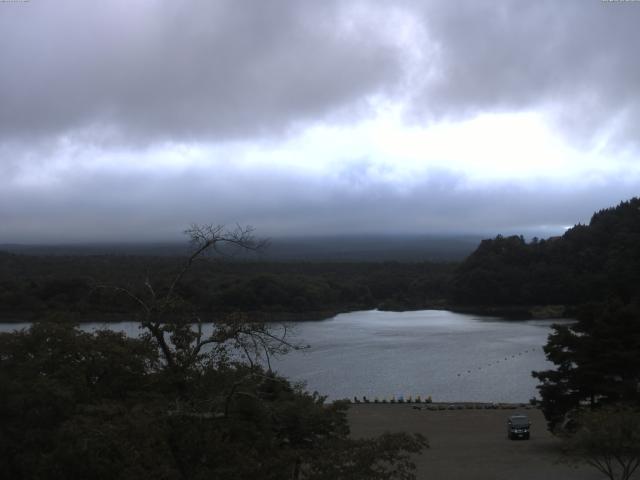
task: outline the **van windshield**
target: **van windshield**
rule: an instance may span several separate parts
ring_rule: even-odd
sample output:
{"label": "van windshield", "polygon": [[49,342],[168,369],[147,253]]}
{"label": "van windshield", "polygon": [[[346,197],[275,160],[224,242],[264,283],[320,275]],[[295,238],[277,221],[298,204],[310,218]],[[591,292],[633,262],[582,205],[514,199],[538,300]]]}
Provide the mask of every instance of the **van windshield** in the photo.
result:
{"label": "van windshield", "polygon": [[529,425],[529,422],[528,417],[522,416],[519,416],[515,417],[510,417],[510,420],[513,425],[520,426],[525,426]]}

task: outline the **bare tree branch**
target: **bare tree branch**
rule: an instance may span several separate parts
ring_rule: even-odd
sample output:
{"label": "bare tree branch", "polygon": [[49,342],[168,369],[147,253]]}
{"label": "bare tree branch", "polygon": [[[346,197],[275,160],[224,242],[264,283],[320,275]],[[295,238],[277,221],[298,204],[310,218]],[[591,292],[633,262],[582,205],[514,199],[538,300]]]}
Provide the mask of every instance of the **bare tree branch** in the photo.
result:
{"label": "bare tree branch", "polygon": [[196,312],[187,313],[189,309],[176,290],[196,261],[211,251],[227,257],[229,251],[227,247],[237,250],[252,251],[260,251],[268,246],[268,241],[256,239],[253,234],[253,227],[236,225],[233,229],[228,229],[224,226],[211,224],[205,225],[192,224],[185,232],[192,246],[192,251],[172,279],[167,289],[156,291],[148,274],[142,282],[146,295],[135,294],[131,289],[119,286],[102,285],[98,288],[107,288],[125,294],[137,303],[143,311],[141,326],[148,331],[157,344],[168,367],[172,368],[181,365],[192,365],[214,354],[226,359],[233,350],[243,352],[245,360],[253,369],[263,356],[270,371],[271,367],[271,356],[285,353],[290,350],[298,350],[305,347],[290,342],[287,338],[288,330],[284,326],[280,334],[275,334],[264,324],[248,322],[242,315],[234,315],[214,325],[214,332],[205,337],[203,333],[202,320]]}
{"label": "bare tree branch", "polygon": [[267,247],[269,240],[257,240],[253,235],[254,228],[250,226],[244,227],[237,225],[234,230],[225,230],[224,225],[204,225],[192,224],[184,233],[190,237],[190,242],[193,246],[193,250],[191,254],[187,259],[185,263],[172,282],[167,295],[168,297],[172,296],[176,287],[191,267],[194,261],[206,254],[209,249],[212,249],[222,256],[226,254],[219,249],[220,245],[230,245],[246,251],[260,251]]}

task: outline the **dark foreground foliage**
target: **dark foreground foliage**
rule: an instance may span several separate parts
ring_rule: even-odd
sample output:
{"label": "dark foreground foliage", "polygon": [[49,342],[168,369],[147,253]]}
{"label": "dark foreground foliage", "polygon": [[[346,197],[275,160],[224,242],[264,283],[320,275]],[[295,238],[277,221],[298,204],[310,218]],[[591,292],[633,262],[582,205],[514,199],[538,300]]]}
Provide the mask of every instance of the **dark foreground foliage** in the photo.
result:
{"label": "dark foreground foliage", "polygon": [[151,336],[134,339],[109,331],[87,333],[68,323],[35,323],[28,331],[0,334],[0,468],[3,478],[19,479],[257,479],[413,479],[410,454],[419,453],[426,444],[425,438],[403,434],[390,434],[371,440],[350,440],[344,403],[325,404],[317,394],[310,394],[262,368],[232,361],[218,349],[199,356],[197,361],[168,368]]}
{"label": "dark foreground foliage", "polygon": [[629,480],[640,466],[640,410],[623,405],[599,408],[594,410],[583,410],[576,419],[580,426],[575,433],[567,438],[565,448],[568,460],[577,460],[589,464],[610,480]]}
{"label": "dark foreground foliage", "polygon": [[304,391],[260,365],[272,355],[284,353],[290,348],[299,348],[286,340],[286,327],[280,334],[267,324],[251,322],[239,313],[210,324],[211,330],[205,334],[198,306],[189,301],[181,288],[191,269],[200,262],[206,252],[228,247],[257,251],[264,243],[253,238],[251,227],[231,229],[214,225],[193,225],[187,231],[193,251],[167,278],[158,283],[146,275],[137,286],[103,285],[97,289],[116,293],[137,305],[142,335],[134,339],[109,331],[87,333],[66,322],[35,323],[29,330],[0,336],[0,470],[13,479],[241,479],[413,479],[410,455],[421,451],[427,444],[423,437],[404,434],[384,435],[378,439],[350,440],[345,403],[324,404],[324,398]]}

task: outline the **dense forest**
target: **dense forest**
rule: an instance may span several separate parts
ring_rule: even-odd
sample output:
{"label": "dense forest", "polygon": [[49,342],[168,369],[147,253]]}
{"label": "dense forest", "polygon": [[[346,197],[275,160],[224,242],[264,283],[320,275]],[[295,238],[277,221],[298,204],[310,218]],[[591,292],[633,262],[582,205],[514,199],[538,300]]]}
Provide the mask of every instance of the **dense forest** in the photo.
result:
{"label": "dense forest", "polygon": [[[455,265],[448,263],[412,263],[384,262],[380,263],[262,262],[235,261],[217,258],[205,258],[195,264],[180,286],[180,294],[198,308],[203,315],[213,316],[232,311],[252,312],[266,318],[291,314],[297,319],[321,317],[334,312],[376,308],[389,309],[408,309],[442,305],[447,294],[446,289]],[[161,288],[183,261],[183,257],[160,257],[109,255],[89,256],[37,256],[0,253],[0,315],[6,319],[25,319],[36,318],[46,312],[62,312],[76,314],[80,320],[98,316],[118,318],[135,310],[135,302],[121,298],[118,292],[101,286],[108,285],[138,289],[147,277]]]}
{"label": "dense forest", "polygon": [[615,207],[602,210],[593,215],[589,225],[577,225],[566,231],[564,235],[547,239],[534,239],[527,243],[522,236],[499,237],[482,241],[479,246],[457,269],[450,286],[451,302],[457,305],[575,305],[614,298],[627,302],[640,295],[640,199],[634,198]]}

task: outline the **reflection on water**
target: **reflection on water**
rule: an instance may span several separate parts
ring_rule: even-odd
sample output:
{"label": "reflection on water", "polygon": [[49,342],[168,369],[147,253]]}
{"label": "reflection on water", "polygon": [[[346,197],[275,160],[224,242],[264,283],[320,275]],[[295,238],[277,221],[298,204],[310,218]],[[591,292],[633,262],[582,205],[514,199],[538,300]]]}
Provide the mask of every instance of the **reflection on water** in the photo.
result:
{"label": "reflection on water", "polygon": [[366,311],[343,314],[321,322],[296,324],[294,331],[297,341],[312,345],[308,350],[292,353],[273,362],[276,369],[293,380],[306,380],[308,389],[315,390],[332,398],[339,398],[365,395],[369,398],[413,395],[430,396],[436,401],[472,401],[525,402],[536,395],[536,380],[531,377],[531,371],[552,368],[551,364],[546,361],[542,347],[546,342],[552,324],[560,320],[508,321],[442,311],[394,312]]}
{"label": "reflection on water", "polygon": [[[434,401],[470,401],[525,402],[537,394],[531,371],[551,368],[542,351],[552,324],[560,320],[509,321],[443,311],[428,310],[408,312],[361,311],[344,314],[319,322],[288,322],[289,338],[299,344],[310,344],[309,349],[289,353],[272,361],[273,368],[294,381],[306,381],[308,390],[316,390],[332,399],[365,395],[369,398],[413,395],[432,396]],[[90,330],[107,327],[134,336],[140,333],[137,322],[124,322],[112,324],[83,323],[83,329]],[[0,324],[0,332],[25,327],[29,324]]]}

